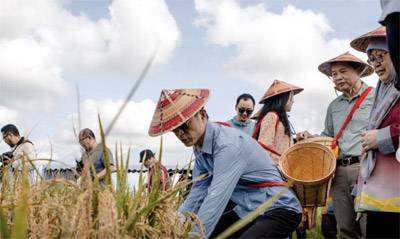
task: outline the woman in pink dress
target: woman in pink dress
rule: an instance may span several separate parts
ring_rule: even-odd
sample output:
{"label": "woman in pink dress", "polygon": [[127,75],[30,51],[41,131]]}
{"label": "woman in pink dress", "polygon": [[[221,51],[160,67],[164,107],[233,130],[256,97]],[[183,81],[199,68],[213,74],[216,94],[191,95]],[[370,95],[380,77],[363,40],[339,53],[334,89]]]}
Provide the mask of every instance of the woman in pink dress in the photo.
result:
{"label": "woman in pink dress", "polygon": [[261,99],[259,103],[264,105],[257,115],[258,120],[253,133],[253,138],[254,138],[264,145],[270,155],[276,164],[278,165],[280,155],[291,146],[294,144],[293,137],[292,137],[290,124],[288,118],[287,112],[290,112],[294,101],[293,100],[294,95],[299,93],[304,89],[282,81],[275,80]]}

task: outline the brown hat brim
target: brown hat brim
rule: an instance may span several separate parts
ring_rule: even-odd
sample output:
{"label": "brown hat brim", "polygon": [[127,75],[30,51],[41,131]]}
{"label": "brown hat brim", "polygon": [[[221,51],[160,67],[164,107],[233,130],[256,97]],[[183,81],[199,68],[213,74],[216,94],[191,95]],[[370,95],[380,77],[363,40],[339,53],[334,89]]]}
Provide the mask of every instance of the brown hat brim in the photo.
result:
{"label": "brown hat brim", "polygon": [[386,28],[383,26],[380,27],[372,31],[362,35],[363,36],[358,37],[352,41],[351,42],[350,44],[355,50],[360,51],[365,53],[371,39],[374,38],[386,38]]}
{"label": "brown hat brim", "polygon": [[293,91],[293,94],[296,95],[303,91],[305,89],[301,88],[299,89],[287,90],[279,92],[279,93],[269,96],[267,96],[259,101],[260,104],[262,104],[267,100],[271,98],[280,94],[282,94]]}
{"label": "brown hat brim", "polygon": [[362,66],[362,71],[360,77],[365,77],[370,75],[373,74],[374,70],[372,67],[360,59],[351,54],[347,52],[345,53],[340,55],[323,63],[318,66],[319,71],[324,74],[330,77],[332,76],[331,68],[333,63],[342,63],[351,62],[359,64]]}
{"label": "brown hat brim", "polygon": [[318,68],[320,72],[330,77],[332,76],[331,67],[332,63],[345,62],[351,62],[358,63],[363,66],[364,66],[362,74],[361,73],[360,77],[365,77],[370,75],[373,74],[374,70],[373,69],[370,65],[362,63],[355,61],[333,61],[329,62],[325,62],[320,65],[319,66]]}

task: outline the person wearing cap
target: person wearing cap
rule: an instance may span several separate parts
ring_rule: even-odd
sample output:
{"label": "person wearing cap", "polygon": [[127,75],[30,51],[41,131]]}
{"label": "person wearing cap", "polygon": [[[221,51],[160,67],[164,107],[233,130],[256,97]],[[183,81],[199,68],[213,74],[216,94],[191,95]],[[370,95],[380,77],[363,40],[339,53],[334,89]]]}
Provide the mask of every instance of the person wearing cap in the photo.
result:
{"label": "person wearing cap", "polygon": [[[191,212],[196,214],[204,226],[206,238],[214,237],[226,229],[239,219],[244,217],[274,195],[283,192],[281,197],[274,202],[265,212],[233,236],[245,238],[288,238],[297,227],[301,219],[302,208],[292,189],[287,188],[279,171],[267,153],[257,142],[244,132],[209,121],[207,113],[204,106],[209,97],[209,89],[178,89],[176,90],[162,90],[149,130],[149,135],[154,137],[172,131],[183,144],[188,147],[193,147],[195,158],[193,173],[194,182],[190,192],[178,211],[182,215],[186,215]],[[191,234],[200,235],[200,227],[196,225]],[[233,210],[224,210],[228,208]]]}
{"label": "person wearing cap", "polygon": [[232,127],[241,130],[246,133],[250,135],[251,135],[254,129],[255,124],[254,120],[251,119],[251,116],[254,110],[255,105],[255,101],[253,96],[249,94],[245,93],[243,94],[242,94],[237,98],[235,108],[236,114],[233,118],[226,122],[228,124]]}
{"label": "person wearing cap", "polygon": [[361,139],[363,155],[358,182],[355,192],[357,196],[356,201],[356,210],[367,214],[366,234],[367,238],[399,238],[400,212],[400,163],[396,160],[395,151],[399,146],[400,124],[400,92],[396,90],[394,85],[395,79],[395,71],[389,55],[385,37],[385,27],[380,27],[357,38],[351,42],[351,46],[357,50],[367,53],[369,62],[373,67],[379,79],[367,129],[362,135]]}
{"label": "person wearing cap", "polygon": [[262,109],[257,113],[257,123],[252,137],[272,149],[267,151],[278,166],[280,155],[287,149],[294,144],[292,133],[291,125],[289,121],[287,113],[291,111],[294,100],[293,101],[294,95],[300,93],[303,89],[283,81],[275,80],[267,90],[263,97],[261,99],[259,103],[263,105]]}
{"label": "person wearing cap", "polygon": [[159,163],[155,157],[155,155],[150,149],[146,149],[141,151],[139,155],[140,159],[140,163],[144,163],[143,164],[148,170],[148,181],[147,185],[148,191],[151,191],[152,186],[154,180],[153,180],[156,175],[156,171],[160,169],[160,182],[163,190],[167,190],[170,186],[168,170],[160,163]]}
{"label": "person wearing cap", "polygon": [[[338,146],[339,150],[335,175],[332,181],[331,191],[333,206],[335,217],[341,233],[344,238],[361,238],[363,225],[361,221],[356,221],[356,213],[354,209],[354,200],[351,194],[356,182],[360,167],[361,143],[361,132],[366,129],[368,123],[368,119],[372,106],[374,95],[373,88],[364,83],[361,78],[371,75],[373,71],[372,67],[350,53],[346,52],[319,65],[318,70],[333,80],[336,90],[343,93],[335,99],[329,104],[325,120],[325,128],[321,135],[334,138],[334,151]],[[298,135],[299,138],[312,136],[307,131],[306,134]]]}
{"label": "person wearing cap", "polygon": [[[99,179],[100,183],[104,183],[104,181],[106,174],[106,162],[105,155],[103,151],[103,143],[97,143],[95,136],[92,130],[88,128],[80,130],[78,137],[79,137],[79,142],[84,151],[83,152],[81,157],[81,161],[84,166],[88,168],[88,172],[91,172],[90,167],[90,163],[94,166],[97,178]],[[114,164],[113,156],[111,150],[108,148],[106,148],[108,155],[110,163],[110,169],[112,173],[116,170]],[[83,179],[81,178],[87,175],[82,175],[77,181],[79,185]],[[96,175],[92,175],[93,178]],[[82,171],[85,172],[85,170]]]}
{"label": "person wearing cap", "polygon": [[[37,157],[35,148],[32,142],[25,137],[21,137],[18,129],[14,124],[8,124],[4,126],[0,129],[4,142],[11,147],[10,156],[12,155],[12,158],[9,158],[7,164],[11,164],[11,167],[19,172],[22,170],[23,162],[25,162],[25,166],[27,169],[30,184],[34,182],[34,173],[32,165],[33,162]],[[28,160],[32,162],[30,164]]]}

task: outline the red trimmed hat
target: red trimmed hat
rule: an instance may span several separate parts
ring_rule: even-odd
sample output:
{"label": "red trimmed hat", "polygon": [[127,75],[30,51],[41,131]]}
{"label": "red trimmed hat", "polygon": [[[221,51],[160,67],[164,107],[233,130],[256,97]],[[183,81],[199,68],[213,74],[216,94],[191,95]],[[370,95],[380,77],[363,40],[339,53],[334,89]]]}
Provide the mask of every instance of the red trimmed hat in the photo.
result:
{"label": "red trimmed hat", "polygon": [[261,104],[267,99],[277,95],[280,94],[292,91],[295,93],[293,94],[297,94],[304,90],[304,89],[291,84],[287,83],[283,81],[275,80],[272,84],[268,89],[259,102]]}
{"label": "red trimmed hat", "polygon": [[199,111],[203,108],[209,97],[209,89],[175,89],[173,90],[162,90],[159,100],[156,107],[150,127],[148,132],[150,136],[158,136],[173,130],[177,128],[188,120],[192,117]]}
{"label": "red trimmed hat", "polygon": [[371,75],[374,71],[372,67],[360,59],[356,57],[348,52],[347,52],[343,54],[342,54],[323,63],[318,66],[319,71],[328,76],[331,76],[331,67],[332,63],[341,62],[352,62],[357,63],[363,66],[363,71],[361,75],[361,77],[365,77]]}
{"label": "red trimmed hat", "polygon": [[376,38],[386,38],[386,28],[383,26],[380,27],[372,31],[362,35],[355,39],[351,41],[350,45],[356,50],[366,53],[366,50],[368,46],[371,39]]}

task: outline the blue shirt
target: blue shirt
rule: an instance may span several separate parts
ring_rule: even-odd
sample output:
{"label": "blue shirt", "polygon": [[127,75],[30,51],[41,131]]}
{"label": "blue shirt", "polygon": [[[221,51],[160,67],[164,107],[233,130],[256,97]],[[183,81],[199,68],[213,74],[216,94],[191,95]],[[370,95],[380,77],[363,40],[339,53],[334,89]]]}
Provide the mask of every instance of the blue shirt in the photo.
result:
{"label": "blue shirt", "polygon": [[[179,208],[179,212],[184,214],[189,211],[196,213],[204,225],[206,232],[206,237],[210,236],[223,212],[229,200],[232,200],[237,206],[233,209],[239,217],[243,218],[250,212],[255,209],[274,195],[281,191],[284,187],[280,186],[261,188],[250,188],[238,184],[239,179],[247,180],[256,182],[267,181],[282,181],[283,179],[280,173],[267,153],[255,140],[248,135],[238,130],[216,124],[208,121],[207,125],[202,148],[194,148],[194,153],[196,158],[193,173],[193,179],[205,174],[210,172],[211,176],[203,180],[195,182],[187,198]],[[286,209],[301,213],[302,209],[300,203],[292,190],[288,189],[268,210],[279,208]],[[194,233],[198,232],[199,228],[195,228]]]}
{"label": "blue shirt", "polygon": [[238,129],[248,134],[248,135],[252,135],[255,125],[256,124],[255,121],[250,119],[245,122],[241,122],[237,120],[235,115],[233,118],[226,122],[229,124],[234,128]]}

